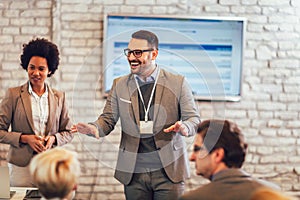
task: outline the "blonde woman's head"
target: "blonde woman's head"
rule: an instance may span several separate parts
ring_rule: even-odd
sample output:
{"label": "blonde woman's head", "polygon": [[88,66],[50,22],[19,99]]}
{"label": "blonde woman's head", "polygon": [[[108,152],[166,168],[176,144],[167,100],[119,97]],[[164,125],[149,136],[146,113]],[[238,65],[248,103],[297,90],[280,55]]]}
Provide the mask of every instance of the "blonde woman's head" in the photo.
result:
{"label": "blonde woman's head", "polygon": [[34,182],[43,196],[48,199],[54,198],[69,199],[71,194],[76,188],[78,179],[80,172],[80,166],[76,153],[59,147],[57,147],[37,155],[31,160],[30,167],[30,172],[32,176]]}

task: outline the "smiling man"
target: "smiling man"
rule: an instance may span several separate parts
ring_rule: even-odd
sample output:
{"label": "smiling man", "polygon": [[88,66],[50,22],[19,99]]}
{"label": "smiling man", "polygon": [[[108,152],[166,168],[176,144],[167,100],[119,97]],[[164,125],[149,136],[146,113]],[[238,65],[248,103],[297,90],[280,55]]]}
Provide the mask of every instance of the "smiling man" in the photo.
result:
{"label": "smiling man", "polygon": [[247,147],[247,145],[244,141],[243,135],[236,124],[227,120],[205,120],[198,127],[196,136],[194,142],[194,149],[189,160],[195,162],[196,173],[211,181],[209,184],[202,186],[197,189],[183,195],[179,200],[245,200],[250,199],[251,194],[257,189],[263,186],[268,186],[274,188],[279,189],[275,184],[252,178],[251,176],[241,169],[245,159]]}
{"label": "smiling man", "polygon": [[132,34],[132,38],[124,52],[130,66],[131,73],[125,76],[115,79],[103,111],[98,120],[91,124],[79,123],[73,126],[72,131],[95,136],[96,138],[103,137],[110,133],[119,119],[121,120],[122,135],[119,150],[117,166],[115,172],[115,178],[119,180],[124,186],[126,199],[135,200],[156,199],[173,200],[178,198],[184,191],[184,181],[190,175],[185,145],[184,136],[191,136],[195,134],[197,125],[200,121],[191,90],[183,76],[173,74],[159,67],[155,61],[158,54],[158,37],[153,33],[145,30],[141,30]]}

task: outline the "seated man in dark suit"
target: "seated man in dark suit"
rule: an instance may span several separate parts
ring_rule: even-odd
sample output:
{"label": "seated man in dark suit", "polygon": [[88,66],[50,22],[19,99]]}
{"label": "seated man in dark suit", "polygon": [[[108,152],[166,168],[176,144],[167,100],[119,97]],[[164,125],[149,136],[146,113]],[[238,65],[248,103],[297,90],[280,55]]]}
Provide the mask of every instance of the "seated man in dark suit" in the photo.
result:
{"label": "seated man in dark suit", "polygon": [[245,159],[247,145],[244,141],[243,136],[237,125],[226,120],[206,120],[199,124],[194,142],[194,150],[190,158],[190,160],[195,162],[196,171],[197,175],[201,175],[211,181],[210,183],[183,195],[179,200],[192,200],[196,199],[215,200],[247,200],[255,190],[263,186],[267,186],[279,189],[276,185],[268,182],[252,178],[251,176],[241,169],[243,163]]}

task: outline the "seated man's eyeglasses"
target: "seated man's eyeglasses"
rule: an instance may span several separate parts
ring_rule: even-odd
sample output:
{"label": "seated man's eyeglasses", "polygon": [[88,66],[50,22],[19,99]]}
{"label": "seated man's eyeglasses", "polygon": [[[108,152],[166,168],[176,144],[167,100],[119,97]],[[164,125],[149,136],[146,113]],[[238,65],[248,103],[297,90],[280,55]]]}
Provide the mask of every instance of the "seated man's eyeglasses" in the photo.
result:
{"label": "seated man's eyeglasses", "polygon": [[151,49],[142,50],[140,49],[131,50],[127,48],[128,49],[124,49],[124,53],[128,58],[132,52],[133,54],[133,55],[137,58],[141,57],[144,52],[147,52],[155,50],[151,48]]}

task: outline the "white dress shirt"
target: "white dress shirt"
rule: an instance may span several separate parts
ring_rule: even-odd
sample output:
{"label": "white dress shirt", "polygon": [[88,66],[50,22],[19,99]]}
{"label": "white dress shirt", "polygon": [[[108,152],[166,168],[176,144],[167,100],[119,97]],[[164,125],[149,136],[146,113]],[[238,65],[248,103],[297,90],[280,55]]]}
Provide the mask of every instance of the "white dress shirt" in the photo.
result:
{"label": "white dress shirt", "polygon": [[48,91],[48,89],[47,85],[45,85],[46,89],[44,94],[41,96],[39,96],[33,91],[31,86],[29,82],[29,88],[28,86],[29,93],[31,96],[32,117],[33,118],[34,126],[34,131],[36,135],[41,136],[45,136],[45,132],[46,124],[48,119],[49,113]]}

